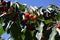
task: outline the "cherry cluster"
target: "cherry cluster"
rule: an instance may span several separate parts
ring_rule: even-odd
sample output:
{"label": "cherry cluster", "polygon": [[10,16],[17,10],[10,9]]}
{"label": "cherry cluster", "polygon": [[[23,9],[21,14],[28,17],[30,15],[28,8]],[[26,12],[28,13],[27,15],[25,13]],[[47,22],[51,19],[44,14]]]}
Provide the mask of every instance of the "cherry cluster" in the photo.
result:
{"label": "cherry cluster", "polygon": [[[32,23],[31,21],[37,21],[38,20],[38,16],[33,14],[27,13],[25,13],[24,15],[25,19],[24,17],[23,22],[26,24],[27,28],[26,29],[31,31],[34,30],[35,30],[35,26],[34,22]],[[28,21],[29,21],[29,22],[28,23]]]}
{"label": "cherry cluster", "polygon": [[4,6],[8,3],[4,1],[2,2],[0,2],[0,10],[5,11],[9,8],[4,8]]}
{"label": "cherry cluster", "polygon": [[10,7],[10,0],[9,2],[3,1],[1,2],[0,3],[0,10],[2,14],[6,13],[7,12],[13,12],[13,7]]}
{"label": "cherry cluster", "polygon": [[33,21],[38,19],[38,16],[32,14],[26,13],[24,14],[25,18],[23,19],[25,23],[26,22],[28,21],[26,20],[32,20]]}

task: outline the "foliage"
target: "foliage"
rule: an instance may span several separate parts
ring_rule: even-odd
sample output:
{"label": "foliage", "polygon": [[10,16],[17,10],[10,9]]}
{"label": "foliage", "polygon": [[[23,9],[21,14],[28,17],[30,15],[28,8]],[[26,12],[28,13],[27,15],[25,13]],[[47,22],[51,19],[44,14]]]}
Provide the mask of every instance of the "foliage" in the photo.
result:
{"label": "foliage", "polygon": [[[57,33],[57,32],[59,33],[57,30],[53,30],[57,28],[60,29],[60,12],[59,11],[60,11],[60,8],[58,6],[55,6],[55,5],[51,4],[48,6],[48,8],[45,9],[45,8],[39,7],[39,8],[36,8],[36,7],[30,7],[29,9],[26,5],[22,5],[22,4],[20,4],[17,2],[16,3],[13,3],[11,4],[10,0],[9,2],[6,2],[4,0],[3,1],[1,0],[1,2],[0,2],[0,25],[2,26],[0,27],[0,37],[4,32],[7,32],[9,34],[10,33],[11,37],[13,37],[14,38],[14,40],[48,40],[49,39],[49,40],[52,40],[52,38],[54,39],[54,36],[56,40],[57,40],[56,38],[57,38],[57,37],[55,37],[57,34],[53,35],[54,33]],[[57,24],[59,24],[58,26],[59,26],[59,27],[56,27]],[[53,36],[51,37],[52,34]],[[60,35],[57,35],[60,36]],[[5,23],[3,24],[3,23]],[[57,21],[58,21],[58,22]],[[58,37],[59,38],[59,37]]]}

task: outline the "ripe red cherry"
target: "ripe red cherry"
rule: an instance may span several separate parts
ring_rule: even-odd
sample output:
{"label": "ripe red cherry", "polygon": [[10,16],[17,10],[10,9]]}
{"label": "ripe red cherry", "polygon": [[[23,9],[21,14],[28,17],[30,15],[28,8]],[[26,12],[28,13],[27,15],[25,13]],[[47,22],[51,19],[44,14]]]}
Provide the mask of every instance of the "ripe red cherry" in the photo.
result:
{"label": "ripe red cherry", "polygon": [[23,20],[25,24],[27,22],[27,18],[25,18]]}
{"label": "ripe red cherry", "polygon": [[3,0],[2,5],[6,5],[6,2],[4,1]]}
{"label": "ripe red cherry", "polygon": [[29,18],[31,18],[35,15],[31,14],[30,13]]}
{"label": "ripe red cherry", "polygon": [[60,29],[60,25],[58,25],[55,27]]}
{"label": "ripe red cherry", "polygon": [[25,17],[29,17],[30,14],[29,13],[25,13],[24,17],[25,15]]}
{"label": "ripe red cherry", "polygon": [[36,15],[32,17],[32,20],[37,20],[38,19],[38,15],[37,17]]}

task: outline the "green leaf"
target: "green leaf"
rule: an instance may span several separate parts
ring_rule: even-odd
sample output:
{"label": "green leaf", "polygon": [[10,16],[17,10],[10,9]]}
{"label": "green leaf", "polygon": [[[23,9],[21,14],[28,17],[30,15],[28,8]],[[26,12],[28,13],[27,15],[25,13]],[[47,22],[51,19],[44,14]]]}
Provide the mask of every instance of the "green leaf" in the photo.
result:
{"label": "green leaf", "polygon": [[31,31],[32,38],[34,35],[34,31]]}
{"label": "green leaf", "polygon": [[33,15],[38,15],[36,11],[32,12],[35,14]]}
{"label": "green leaf", "polygon": [[3,27],[0,26],[0,37],[4,32]]}
{"label": "green leaf", "polygon": [[21,32],[25,33],[26,31],[26,29],[25,29]]}
{"label": "green leaf", "polygon": [[58,6],[52,4],[48,5],[52,8],[58,8]]}
{"label": "green leaf", "polygon": [[16,8],[16,4],[11,5],[15,8]]}
{"label": "green leaf", "polygon": [[52,19],[47,19],[49,20],[45,20],[45,24],[48,24],[52,22]]}
{"label": "green leaf", "polygon": [[25,40],[33,40],[31,33],[31,31],[27,30],[26,29],[25,36]]}
{"label": "green leaf", "polygon": [[57,20],[60,20],[60,14],[57,15]]}
{"label": "green leaf", "polygon": [[19,7],[20,10],[24,10],[26,7],[27,6],[21,5]]}
{"label": "green leaf", "polygon": [[21,35],[22,39],[23,40],[25,39],[25,35],[23,35],[25,34]]}
{"label": "green leaf", "polygon": [[0,18],[0,23],[3,23],[4,19],[3,21],[3,18]]}
{"label": "green leaf", "polygon": [[39,18],[42,20],[44,20],[44,17],[41,15]]}

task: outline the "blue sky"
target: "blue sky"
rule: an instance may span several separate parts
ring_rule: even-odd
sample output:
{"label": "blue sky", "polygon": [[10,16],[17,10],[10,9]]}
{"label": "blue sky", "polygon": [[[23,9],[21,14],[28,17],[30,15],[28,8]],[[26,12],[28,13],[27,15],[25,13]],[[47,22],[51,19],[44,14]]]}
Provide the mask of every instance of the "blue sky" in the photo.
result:
{"label": "blue sky", "polygon": [[[19,0],[17,1],[21,4],[27,4],[28,8],[30,6],[37,6],[38,7],[43,6],[45,8],[50,4],[54,4],[58,6],[60,6],[60,0]],[[6,39],[7,40],[7,39],[10,35],[6,33],[2,36]],[[10,1],[15,2],[15,0],[10,0]],[[9,0],[8,0],[8,1],[9,1]]]}
{"label": "blue sky", "polygon": [[1,36],[6,40],[8,40],[6,39],[10,37],[10,34],[5,33]]}
{"label": "blue sky", "polygon": [[[29,8],[30,4],[31,6],[35,6],[40,7],[41,6],[46,7],[50,4],[54,4],[60,6],[60,0],[16,0],[21,4],[22,4],[26,3]],[[15,2],[15,0],[11,0],[13,2]],[[9,0],[8,0],[8,1],[9,1]]]}

